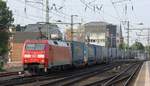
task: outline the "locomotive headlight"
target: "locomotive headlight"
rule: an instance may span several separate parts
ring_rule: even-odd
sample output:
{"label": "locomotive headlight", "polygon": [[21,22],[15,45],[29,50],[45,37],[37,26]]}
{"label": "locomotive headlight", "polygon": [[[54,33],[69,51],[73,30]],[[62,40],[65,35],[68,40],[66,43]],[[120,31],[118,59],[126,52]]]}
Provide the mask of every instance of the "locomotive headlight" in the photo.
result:
{"label": "locomotive headlight", "polygon": [[27,62],[27,60],[24,60],[24,62]]}
{"label": "locomotive headlight", "polygon": [[36,57],[40,58],[44,58],[44,54],[40,54]]}
{"label": "locomotive headlight", "polygon": [[41,60],[41,63],[44,63],[44,60]]}
{"label": "locomotive headlight", "polygon": [[24,57],[26,58],[30,58],[32,56],[29,54],[25,54]]}

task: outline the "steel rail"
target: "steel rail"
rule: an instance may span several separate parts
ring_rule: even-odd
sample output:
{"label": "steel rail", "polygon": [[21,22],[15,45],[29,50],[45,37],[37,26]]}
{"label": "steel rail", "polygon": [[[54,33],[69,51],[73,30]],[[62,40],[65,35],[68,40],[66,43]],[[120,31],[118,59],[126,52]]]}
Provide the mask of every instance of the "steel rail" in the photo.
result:
{"label": "steel rail", "polygon": [[[78,73],[78,74],[63,78],[63,79],[58,80],[51,82],[47,84],[41,85],[42,86],[56,85],[61,85],[61,86],[65,85],[69,85],[79,81],[79,80],[84,79],[88,77],[90,77],[96,74],[98,74],[98,70],[100,73],[100,71],[104,71],[109,69],[111,67],[115,67],[119,65],[120,64],[116,64],[112,65],[113,64],[105,66],[104,67],[93,70],[87,71],[82,73]],[[68,82],[66,81],[70,80],[68,83],[64,83],[64,82]],[[75,80],[71,80],[73,79],[75,78]],[[76,78],[77,78],[77,79],[76,80]]]}

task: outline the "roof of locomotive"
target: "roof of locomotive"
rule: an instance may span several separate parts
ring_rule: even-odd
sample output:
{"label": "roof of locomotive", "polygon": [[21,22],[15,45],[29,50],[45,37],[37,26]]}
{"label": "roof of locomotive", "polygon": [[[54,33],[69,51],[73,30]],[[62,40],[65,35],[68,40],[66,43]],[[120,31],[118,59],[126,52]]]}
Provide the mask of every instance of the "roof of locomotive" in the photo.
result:
{"label": "roof of locomotive", "polygon": [[26,39],[25,44],[30,43],[42,43],[51,45],[60,46],[69,47],[70,45],[69,46],[68,42],[57,40],[27,40]]}

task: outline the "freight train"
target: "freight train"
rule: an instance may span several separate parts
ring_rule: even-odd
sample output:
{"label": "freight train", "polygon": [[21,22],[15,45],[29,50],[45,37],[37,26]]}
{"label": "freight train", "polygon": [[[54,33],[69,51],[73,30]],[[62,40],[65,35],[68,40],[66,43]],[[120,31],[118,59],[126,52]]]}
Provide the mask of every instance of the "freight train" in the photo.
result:
{"label": "freight train", "polygon": [[109,62],[116,60],[131,59],[133,59],[135,55],[135,52],[131,51],[126,51],[115,48],[108,48],[96,45],[83,43],[82,42],[72,41],[71,42],[67,41],[48,40],[26,40],[23,47],[22,54],[22,60],[24,69],[26,72],[26,70],[31,72],[32,71],[42,71],[46,72],[50,69],[56,68],[60,68],[62,69],[66,67],[82,67],[90,65],[99,64]]}

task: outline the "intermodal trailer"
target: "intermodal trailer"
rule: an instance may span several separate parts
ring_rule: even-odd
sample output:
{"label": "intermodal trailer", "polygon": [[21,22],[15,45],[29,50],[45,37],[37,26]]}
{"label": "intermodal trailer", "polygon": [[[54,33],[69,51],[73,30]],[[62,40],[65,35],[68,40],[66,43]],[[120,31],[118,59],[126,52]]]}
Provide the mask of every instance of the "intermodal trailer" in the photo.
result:
{"label": "intermodal trailer", "polygon": [[112,54],[112,60],[115,60],[117,57],[117,48],[111,48],[112,52],[111,50]]}
{"label": "intermodal trailer", "polygon": [[112,61],[113,57],[112,59],[112,48],[108,48],[108,55],[109,61]]}
{"label": "intermodal trailer", "polygon": [[85,52],[84,56],[85,54],[84,58],[86,62],[84,63],[88,63],[86,64],[91,65],[96,64],[96,50],[94,46],[96,46],[91,44],[86,44],[84,50],[85,51],[84,54]]}
{"label": "intermodal trailer", "polygon": [[71,43],[72,57],[72,63],[75,67],[84,66],[85,65],[84,60],[84,43],[80,42],[72,41]]}
{"label": "intermodal trailer", "polygon": [[117,58],[115,59],[121,59],[122,58],[122,54],[121,49],[117,49]]}
{"label": "intermodal trailer", "polygon": [[104,60],[102,56],[102,46],[95,45],[96,53],[95,51],[96,55],[96,63],[98,64],[103,63]]}
{"label": "intermodal trailer", "polygon": [[54,40],[28,40],[26,41],[25,42],[22,54],[24,69],[24,70],[28,70],[30,71],[35,70],[33,71],[38,70],[44,70],[46,73],[48,69],[54,68],[58,68],[70,65],[72,64],[71,47],[65,42],[58,41]]}
{"label": "intermodal trailer", "polygon": [[108,62],[109,60],[109,52],[108,48],[104,47],[102,47],[102,54],[103,60],[104,62]]}

